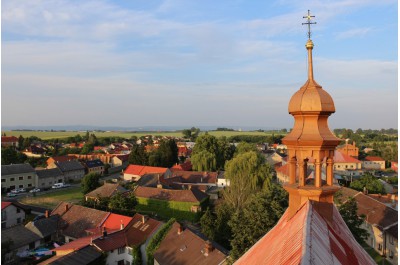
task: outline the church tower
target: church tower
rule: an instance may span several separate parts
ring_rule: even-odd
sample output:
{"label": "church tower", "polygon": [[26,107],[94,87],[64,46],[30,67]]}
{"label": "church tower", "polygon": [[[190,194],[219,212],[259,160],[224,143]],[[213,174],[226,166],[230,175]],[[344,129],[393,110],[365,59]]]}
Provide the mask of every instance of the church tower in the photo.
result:
{"label": "church tower", "polygon": [[[339,188],[333,185],[333,162],[334,150],[341,140],[336,137],[330,130],[328,126],[328,117],[335,112],[335,108],[334,103],[331,97],[314,79],[313,70],[312,52],[314,45],[311,39],[310,25],[317,22],[311,22],[312,17],[308,10],[308,15],[304,17],[308,21],[302,24],[308,25],[308,40],[306,44],[306,48],[308,53],[308,79],[304,85],[293,95],[289,103],[288,111],[294,118],[295,122],[292,131],[281,141],[288,147],[289,183],[283,187],[289,192],[289,217],[293,216],[305,201],[310,200],[322,203],[316,205],[321,210],[320,214],[329,219],[332,214],[333,195]],[[314,171],[314,179],[306,180],[307,176],[307,168],[309,163],[313,163]],[[322,179],[322,172],[324,169],[326,178]],[[322,204],[323,208],[318,206]]]}

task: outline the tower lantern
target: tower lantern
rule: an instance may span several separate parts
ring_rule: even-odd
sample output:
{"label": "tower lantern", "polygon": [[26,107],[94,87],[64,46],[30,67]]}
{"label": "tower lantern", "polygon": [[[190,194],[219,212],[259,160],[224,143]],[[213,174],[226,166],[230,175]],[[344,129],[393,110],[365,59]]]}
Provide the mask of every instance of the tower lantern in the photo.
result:
{"label": "tower lantern", "polygon": [[[335,112],[335,107],[331,96],[314,80],[313,67],[312,52],[314,45],[311,39],[311,32],[310,25],[317,23],[310,20],[316,16],[311,16],[308,10],[308,15],[304,17],[308,20],[304,24],[308,25],[308,39],[306,43],[306,47],[308,54],[308,79],[304,85],[293,95],[289,103],[288,110],[290,114],[294,117],[294,125],[292,131],[281,141],[288,147],[289,182],[284,187],[289,193],[289,216],[293,216],[306,200],[311,200],[322,203],[328,207],[320,207],[322,213],[328,220],[331,219],[331,212],[326,209],[331,209],[333,204],[333,195],[339,188],[333,185],[333,162],[334,150],[341,140],[334,135],[330,130],[328,126],[328,117]],[[314,178],[307,180],[307,174],[309,166],[314,168]]]}

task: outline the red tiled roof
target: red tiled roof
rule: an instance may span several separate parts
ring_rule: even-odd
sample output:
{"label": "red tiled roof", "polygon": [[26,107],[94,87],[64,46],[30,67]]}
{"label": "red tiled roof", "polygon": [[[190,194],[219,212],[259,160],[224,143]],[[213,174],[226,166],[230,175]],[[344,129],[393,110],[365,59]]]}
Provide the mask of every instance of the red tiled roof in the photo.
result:
{"label": "red tiled roof", "polygon": [[1,138],[1,142],[18,142],[18,138],[14,136],[2,136]]}
{"label": "red tiled roof", "polygon": [[127,190],[118,184],[116,183],[103,183],[105,184],[96,189],[90,192],[85,195],[87,197],[95,198],[100,197],[110,197],[114,195],[119,192],[122,193],[126,192]]}
{"label": "red tiled roof", "polygon": [[224,264],[223,262],[227,256],[222,251],[215,247],[207,256],[205,253],[206,240],[200,237],[188,229],[184,229],[179,235],[178,232],[179,225],[176,221],[154,254],[154,259],[160,264],[178,264],[183,265],[188,264],[211,265]]}
{"label": "red tiled roof", "polygon": [[376,156],[367,156],[366,158],[365,156],[365,161],[384,161],[382,162],[386,161],[380,157]]}
{"label": "red tiled roof", "polygon": [[284,174],[287,175],[289,174],[289,164],[286,164],[280,167],[275,168],[276,172],[279,172]]}
{"label": "red tiled roof", "polygon": [[175,165],[170,169],[173,171],[191,171],[192,169],[192,165],[190,160],[188,160],[181,164],[177,164]]}
{"label": "red tiled roof", "polygon": [[[187,183],[208,183],[215,184],[217,181],[218,172],[209,172],[189,171],[182,171],[174,170],[171,175],[172,178],[176,177],[180,177],[180,182]],[[168,180],[168,178],[165,179]]]}
{"label": "red tiled roof", "polygon": [[[75,251],[80,249],[86,246],[90,245],[91,242],[93,238],[97,238],[93,236],[87,236],[85,237],[79,238],[54,249],[53,251]],[[96,235],[99,236],[101,235]]]}
{"label": "red tiled roof", "polygon": [[2,210],[6,208],[13,203],[11,202],[1,202],[1,210]]}
{"label": "red tiled roof", "polygon": [[362,163],[359,160],[347,155],[342,153],[343,152],[335,151],[334,153],[334,157],[333,159],[334,163]]}
{"label": "red tiled roof", "polygon": [[143,221],[144,216],[139,214],[135,214],[132,218],[131,222],[127,225],[125,229],[116,232],[108,235],[104,239],[103,237],[93,240],[93,244],[103,251],[107,252],[121,247],[128,246],[136,246],[141,244],[145,242],[150,235],[158,228],[161,222],[154,220],[155,219],[145,217],[144,222]]}
{"label": "red tiled roof", "polygon": [[132,219],[132,217],[122,215],[111,213],[104,222],[104,223],[101,224],[101,227],[105,227],[108,230],[115,230],[120,229],[122,223],[125,227],[130,223],[130,222]]}
{"label": "red tiled roof", "polygon": [[[63,202],[62,202],[52,211],[51,215],[55,215],[57,214],[61,216],[60,225],[63,231],[63,234],[75,238],[79,238],[87,235],[86,229],[87,230],[98,227],[105,219],[110,213],[90,208],[84,207],[79,205],[75,205]],[[68,211],[65,212],[67,204],[68,206]]]}
{"label": "red tiled roof", "polygon": [[171,201],[184,202],[188,202],[199,203],[208,196],[203,192],[197,189],[187,190],[172,190],[138,186],[134,192],[136,197],[149,198],[161,200]]}
{"label": "red tiled roof", "polygon": [[308,200],[296,214],[292,218],[288,218],[288,211],[283,215],[276,226],[272,229],[241,257],[235,264],[239,265],[256,264],[272,264],[276,265],[291,264],[324,264],[331,265],[335,264],[352,265],[357,264],[361,265],[376,264],[368,254],[357,242],[346,225],[335,206],[333,208],[333,219],[332,224],[328,223],[315,209],[312,203]]}
{"label": "red tiled roof", "polygon": [[129,174],[141,176],[145,174],[156,173],[166,173],[164,172],[168,169],[167,168],[159,167],[155,167],[139,165],[133,165],[131,164],[125,169],[124,174]]}

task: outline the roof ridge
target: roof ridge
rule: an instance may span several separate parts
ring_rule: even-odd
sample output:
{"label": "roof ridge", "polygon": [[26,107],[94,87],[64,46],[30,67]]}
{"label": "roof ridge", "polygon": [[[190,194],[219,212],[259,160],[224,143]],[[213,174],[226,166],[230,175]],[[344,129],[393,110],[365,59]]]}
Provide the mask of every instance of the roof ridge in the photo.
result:
{"label": "roof ridge", "polygon": [[361,194],[370,199],[373,200],[378,203],[383,205],[384,206],[393,210],[394,211],[398,212],[398,211],[391,207],[386,205],[385,203],[381,202],[378,200],[374,198],[364,194],[361,192],[360,192],[355,195],[353,196],[355,197],[360,194]]}

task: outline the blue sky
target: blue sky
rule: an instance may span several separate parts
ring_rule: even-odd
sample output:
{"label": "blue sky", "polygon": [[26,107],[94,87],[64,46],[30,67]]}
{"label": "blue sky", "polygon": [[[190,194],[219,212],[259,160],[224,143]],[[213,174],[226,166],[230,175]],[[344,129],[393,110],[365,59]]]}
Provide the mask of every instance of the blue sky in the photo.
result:
{"label": "blue sky", "polygon": [[137,127],[153,125],[166,126],[243,126],[291,128],[294,120],[286,110],[291,96],[303,85],[307,78],[307,54],[304,46],[307,39],[307,27],[300,25],[309,8],[318,23],[312,27],[312,38],[314,42],[314,78],[334,99],[337,111],[329,118],[330,128],[397,128],[398,124],[398,68],[397,55],[398,49],[397,0],[278,1],[191,1],[187,0],[143,1],[84,1],[58,0],[48,1],[2,0],[2,77],[1,110],[2,126],[28,125],[92,125]]}

